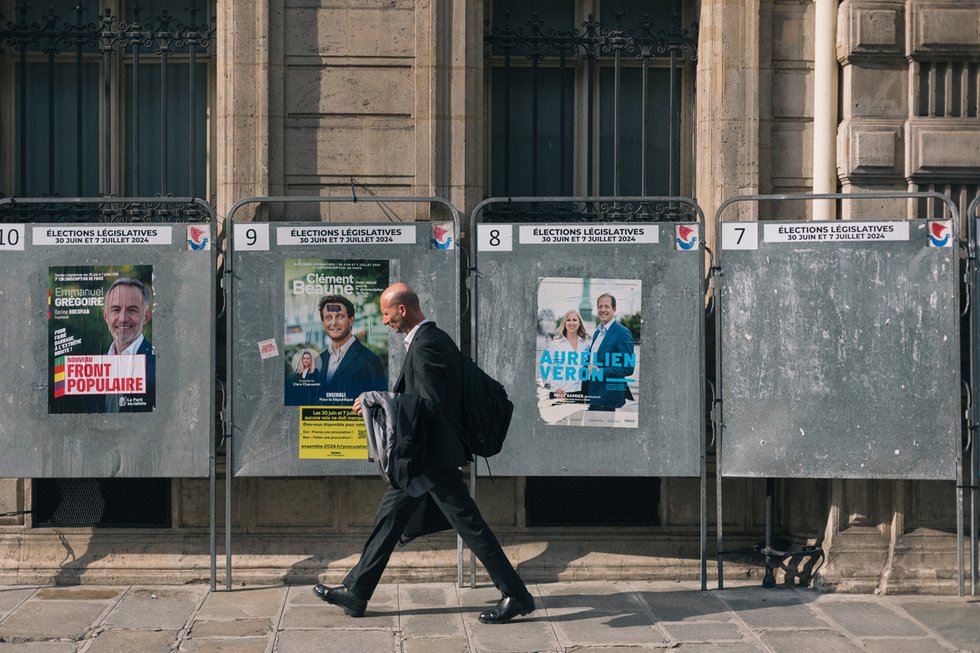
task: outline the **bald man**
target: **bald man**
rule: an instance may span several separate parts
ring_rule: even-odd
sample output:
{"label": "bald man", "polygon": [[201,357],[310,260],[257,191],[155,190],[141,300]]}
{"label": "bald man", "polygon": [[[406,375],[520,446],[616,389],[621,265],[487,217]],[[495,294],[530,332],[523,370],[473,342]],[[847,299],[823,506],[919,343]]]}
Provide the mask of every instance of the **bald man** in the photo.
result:
{"label": "bald man", "polygon": [[[534,600],[469,494],[460,469],[471,457],[462,441],[462,355],[450,336],[424,317],[416,292],[405,283],[395,283],[383,291],[380,304],[384,323],[394,331],[405,334],[406,356],[393,392],[415,395],[421,398],[421,418],[416,429],[416,437],[423,436],[426,448],[422,471],[429,484],[428,494],[485,567],[502,597],[495,607],[480,614],[481,623],[501,624],[534,611]],[[313,590],[322,600],[341,607],[352,617],[362,617],[392,553],[411,516],[426,499],[426,495],[414,496],[405,490],[389,487],[379,505],[373,531],[366,542],[359,562],[347,575],[341,587],[329,588],[317,583]],[[352,407],[360,414],[361,406],[358,398]]]}

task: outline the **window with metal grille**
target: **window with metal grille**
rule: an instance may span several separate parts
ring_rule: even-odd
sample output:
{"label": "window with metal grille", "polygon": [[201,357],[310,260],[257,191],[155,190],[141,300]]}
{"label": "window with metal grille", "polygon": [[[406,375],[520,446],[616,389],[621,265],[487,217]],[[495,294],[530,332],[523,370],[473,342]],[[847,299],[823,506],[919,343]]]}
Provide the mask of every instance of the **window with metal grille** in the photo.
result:
{"label": "window with metal grille", "polygon": [[658,526],[660,522],[660,482],[659,478],[641,477],[535,477],[526,479],[525,492],[525,514],[527,527],[639,527]]}
{"label": "window with metal grille", "polygon": [[605,0],[601,2],[558,0],[493,0],[485,29],[486,85],[489,137],[488,191],[493,196],[640,195],[677,195],[690,186],[685,168],[691,156],[694,63],[696,54],[696,24],[686,22],[681,0]]}
{"label": "window with metal grille", "polygon": [[3,152],[0,194],[27,196],[163,195],[208,197],[208,111],[213,94],[214,10],[210,0],[152,0],[141,2],[126,0],[47,0],[43,3],[0,0],[0,93],[2,97]]}
{"label": "window with metal grille", "polygon": [[127,528],[139,527],[148,528],[169,528],[171,524],[171,480],[164,478],[83,478],[79,479],[34,479],[32,483],[32,510],[34,527],[56,527],[89,526]]}

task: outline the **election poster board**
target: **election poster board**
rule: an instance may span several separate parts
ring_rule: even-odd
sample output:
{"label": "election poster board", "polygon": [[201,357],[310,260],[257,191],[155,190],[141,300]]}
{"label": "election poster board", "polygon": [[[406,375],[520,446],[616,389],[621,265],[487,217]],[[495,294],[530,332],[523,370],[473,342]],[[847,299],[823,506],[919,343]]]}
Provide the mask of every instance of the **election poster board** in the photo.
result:
{"label": "election poster board", "polygon": [[538,280],[537,301],[536,380],[539,416],[547,425],[637,428],[639,423],[641,318],[642,281],[637,279],[543,277]]}
{"label": "election poster board", "polygon": [[959,258],[953,220],[803,221],[721,222],[721,281],[717,331],[721,346],[722,429],[720,473],[727,477],[894,479],[954,480],[961,439]]}
{"label": "election poster board", "polygon": [[[394,281],[407,281],[417,290],[427,317],[449,331],[459,322],[457,231],[454,223],[387,222],[383,223],[283,222],[235,222],[230,229],[235,273],[230,288],[230,400],[235,442],[232,454],[232,473],[237,476],[374,475],[377,467],[369,462],[364,420],[349,408],[364,390],[388,391],[405,358],[404,336],[385,327],[380,310],[380,293]],[[348,347],[332,372],[330,346],[338,337]],[[353,316],[348,316],[345,300],[353,306]],[[351,340],[341,337],[349,327]]]}
{"label": "election poster board", "polygon": [[48,410],[50,414],[77,413],[126,413],[153,412],[156,403],[155,352],[152,344],[153,268],[148,265],[116,265],[112,266],[54,266],[48,268],[48,363],[49,383]]}
{"label": "election poster board", "polygon": [[284,315],[284,406],[350,406],[363,391],[387,391],[388,367],[388,328],[383,324],[380,308],[380,295],[390,282],[389,260],[343,260],[286,258],[285,262]]}
{"label": "election poster board", "polygon": [[[700,476],[704,429],[703,332],[704,310],[704,264],[701,225],[696,222],[550,222],[545,217],[532,221],[475,223],[475,310],[471,326],[476,344],[476,363],[504,386],[514,406],[506,447],[493,459],[493,475],[538,476]],[[574,309],[592,346],[576,344],[575,357],[561,353],[561,321]],[[609,322],[616,327],[597,344],[600,295],[615,297],[615,311]],[[582,381],[578,391],[561,386],[570,380]],[[605,350],[614,340],[620,343],[615,351]]]}

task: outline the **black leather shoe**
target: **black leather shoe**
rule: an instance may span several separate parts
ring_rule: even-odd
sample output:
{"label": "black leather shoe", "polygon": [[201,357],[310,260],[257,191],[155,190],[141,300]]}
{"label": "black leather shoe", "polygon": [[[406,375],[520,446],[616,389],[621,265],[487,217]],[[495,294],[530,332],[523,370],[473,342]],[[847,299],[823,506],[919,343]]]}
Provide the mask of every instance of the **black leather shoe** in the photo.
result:
{"label": "black leather shoe", "polygon": [[352,594],[346,587],[342,586],[334,588],[329,588],[320,584],[316,584],[313,588],[313,592],[322,600],[334,605],[342,607],[347,615],[353,617],[363,617],[368,602],[359,598]]}
{"label": "black leather shoe", "polygon": [[493,609],[484,611],[479,615],[479,622],[487,624],[501,624],[510,622],[516,616],[529,614],[535,610],[534,598],[529,594],[524,598],[519,599],[511,597],[505,597],[501,599]]}

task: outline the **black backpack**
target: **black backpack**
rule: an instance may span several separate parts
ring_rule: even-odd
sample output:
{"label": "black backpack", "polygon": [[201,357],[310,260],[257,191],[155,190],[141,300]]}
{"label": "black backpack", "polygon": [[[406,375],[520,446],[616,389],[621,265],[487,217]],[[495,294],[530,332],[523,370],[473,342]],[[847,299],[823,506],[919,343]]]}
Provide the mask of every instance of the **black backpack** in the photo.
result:
{"label": "black backpack", "polygon": [[464,355],[462,369],[462,413],[463,441],[471,453],[477,456],[489,457],[499,453],[505,440],[514,409],[513,403],[508,399],[506,391],[501,384],[483,371],[475,362]]}

